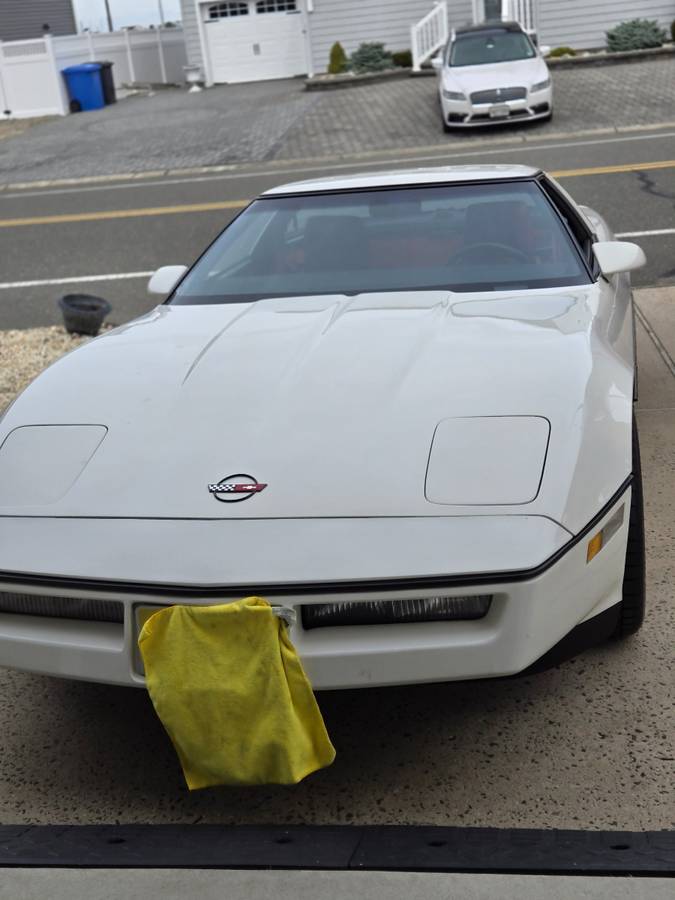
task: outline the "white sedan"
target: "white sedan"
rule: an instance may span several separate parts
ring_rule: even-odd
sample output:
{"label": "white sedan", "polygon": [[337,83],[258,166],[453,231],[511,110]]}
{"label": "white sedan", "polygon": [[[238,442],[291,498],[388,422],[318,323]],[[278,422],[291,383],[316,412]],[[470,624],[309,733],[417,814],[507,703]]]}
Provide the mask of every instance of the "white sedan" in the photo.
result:
{"label": "white sedan", "polygon": [[438,86],[443,128],[447,133],[455,129],[522,121],[550,120],[553,113],[551,77],[544,58],[548,48],[538,49],[518,24],[505,22],[470,26],[456,30],[443,53],[431,61],[439,75]]}
{"label": "white sedan", "polygon": [[42,673],[122,684],[145,684],[136,642],[144,610],[170,604],[210,604],[257,593],[287,611],[293,640],[315,688],[340,688],[504,676],[551,664],[599,639],[637,631],[645,608],[641,477],[633,411],[635,376],[633,307],[628,272],[645,262],[639,246],[616,241],[600,215],[575,203],[549,176],[523,166],[479,166],[413,170],[304,182],[270,189],[233,220],[192,268],[171,267],[157,271],[149,287],[171,295],[150,313],[81,347],[57,362],[27,388],[0,420],[0,664]]}

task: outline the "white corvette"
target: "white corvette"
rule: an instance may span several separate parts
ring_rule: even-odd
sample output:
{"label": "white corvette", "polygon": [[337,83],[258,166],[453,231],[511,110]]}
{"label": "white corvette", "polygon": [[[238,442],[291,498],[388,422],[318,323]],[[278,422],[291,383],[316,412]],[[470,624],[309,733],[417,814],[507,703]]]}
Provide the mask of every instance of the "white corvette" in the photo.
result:
{"label": "white corvette", "polygon": [[635,376],[633,309],[628,272],[645,262],[638,246],[615,241],[600,215],[575,203],[547,175],[526,166],[479,166],[368,174],[287,185],[267,192],[236,217],[189,272],[182,266],[159,270],[149,286],[171,296],[149,314],[93,341],[54,364],[11,405],[0,422],[0,664],[43,673],[123,684],[145,684],[136,648],[139,609],[176,603],[207,604],[256,593],[298,614],[290,634],[316,689],[504,676],[553,663],[608,635],[637,631],[645,608],[641,480],[633,415]]}

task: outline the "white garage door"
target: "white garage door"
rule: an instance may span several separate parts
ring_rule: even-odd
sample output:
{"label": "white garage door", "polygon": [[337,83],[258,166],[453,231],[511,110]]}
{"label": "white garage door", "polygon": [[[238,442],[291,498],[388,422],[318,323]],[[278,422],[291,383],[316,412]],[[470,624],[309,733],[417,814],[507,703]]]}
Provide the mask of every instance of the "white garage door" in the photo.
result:
{"label": "white garage door", "polygon": [[300,9],[300,0],[228,0],[224,2],[202,4],[201,9],[213,80],[217,83],[244,82],[297,76],[307,72],[303,19]]}

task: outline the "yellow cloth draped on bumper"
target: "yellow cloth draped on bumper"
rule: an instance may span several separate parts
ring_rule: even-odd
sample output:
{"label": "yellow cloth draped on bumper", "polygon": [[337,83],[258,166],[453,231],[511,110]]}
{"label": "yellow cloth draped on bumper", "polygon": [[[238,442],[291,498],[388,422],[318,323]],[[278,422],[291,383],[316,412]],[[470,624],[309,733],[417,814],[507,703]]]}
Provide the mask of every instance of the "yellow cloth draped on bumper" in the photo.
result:
{"label": "yellow cloth draped on bumper", "polygon": [[286,625],[275,615],[269,603],[260,597],[249,597],[236,602],[214,606],[171,606],[154,613],[143,625],[138,642],[144,663],[148,688],[152,702],[177,751],[190,790],[221,784],[237,785],[275,783],[295,784],[312,772],[333,762],[335,754],[310,684],[287,633]]}

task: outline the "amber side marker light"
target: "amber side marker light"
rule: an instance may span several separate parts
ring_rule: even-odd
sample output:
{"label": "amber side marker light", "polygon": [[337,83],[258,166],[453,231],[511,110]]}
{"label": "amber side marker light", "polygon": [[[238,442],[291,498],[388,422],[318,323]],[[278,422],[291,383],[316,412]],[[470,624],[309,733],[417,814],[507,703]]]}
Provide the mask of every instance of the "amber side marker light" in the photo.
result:
{"label": "amber side marker light", "polygon": [[587,564],[593,559],[619,530],[623,524],[625,504],[621,506],[606,523],[601,530],[594,535],[588,543],[587,552]]}

